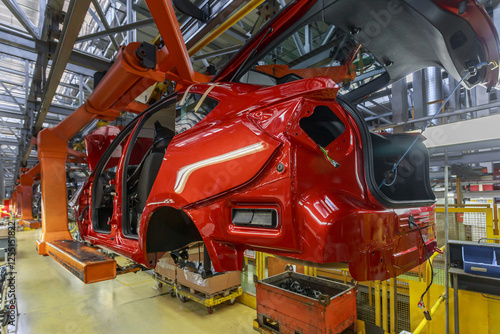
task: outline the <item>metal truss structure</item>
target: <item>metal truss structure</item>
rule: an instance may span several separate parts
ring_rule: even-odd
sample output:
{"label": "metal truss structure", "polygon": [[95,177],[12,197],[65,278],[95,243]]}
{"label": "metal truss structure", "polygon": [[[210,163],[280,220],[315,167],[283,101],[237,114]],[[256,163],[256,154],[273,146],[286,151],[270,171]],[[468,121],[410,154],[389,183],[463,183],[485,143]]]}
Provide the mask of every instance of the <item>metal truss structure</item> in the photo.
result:
{"label": "metal truss structure", "polygon": [[[56,125],[80,106],[92,92],[94,84],[94,72],[108,70],[120,46],[136,41],[152,41],[157,37],[158,31],[144,0],[2,0],[0,4],[0,167],[6,189],[0,189],[0,196],[10,195],[18,178],[20,167],[31,167],[38,162],[33,139],[40,130]],[[208,8],[209,15],[204,22],[179,12],[177,16],[188,49],[196,71],[203,72],[211,65],[220,68],[274,13],[287,4],[291,0],[272,0],[260,1],[260,6],[228,29],[218,38],[202,48],[204,37],[249,1],[239,0],[190,0],[195,6]],[[457,83],[444,73],[435,69],[426,69],[412,75],[375,94],[359,105],[373,129],[399,132],[417,129],[439,109],[439,103]],[[499,113],[500,102],[497,102],[497,93],[477,88],[471,91],[462,90],[447,106],[438,123],[447,123]],[[482,161],[495,161],[499,146],[489,147],[486,153],[483,148],[476,156]],[[299,51],[313,46],[304,35],[293,38]],[[487,10],[496,18],[500,16],[496,1],[486,1]],[[117,120],[123,124],[132,117],[126,113]],[[438,165],[440,161],[439,154],[433,159],[433,165]],[[93,129],[94,123],[85,129],[83,135]],[[457,148],[457,155],[466,149]]]}
{"label": "metal truss structure", "polygon": [[[0,166],[5,184],[2,196],[10,194],[18,177],[20,166],[32,167],[38,160],[32,140],[41,129],[56,125],[80,106],[93,91],[94,72],[108,70],[120,46],[135,41],[151,42],[159,34],[144,0],[17,0],[3,0],[0,4],[0,82]],[[193,57],[194,67],[198,70],[203,69],[213,62],[223,63],[248,40],[260,15],[258,11],[246,17]],[[247,1],[239,0],[196,1],[199,6],[209,5],[211,15],[205,23],[181,13],[177,14],[186,43],[194,45],[209,31],[219,24]],[[124,115],[117,122],[126,123],[130,116]],[[86,133],[93,127],[87,127]]]}

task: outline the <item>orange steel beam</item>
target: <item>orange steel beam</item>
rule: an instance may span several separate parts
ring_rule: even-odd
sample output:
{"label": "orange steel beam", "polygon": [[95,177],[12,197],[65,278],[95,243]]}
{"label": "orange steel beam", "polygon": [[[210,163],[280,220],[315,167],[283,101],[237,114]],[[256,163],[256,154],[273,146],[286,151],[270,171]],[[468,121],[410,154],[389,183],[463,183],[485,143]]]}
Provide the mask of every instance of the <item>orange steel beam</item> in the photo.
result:
{"label": "orange steel beam", "polygon": [[155,68],[151,69],[144,68],[136,54],[140,43],[131,43],[120,49],[113,65],[83,105],[56,126],[39,132],[37,139],[38,155],[41,167],[42,211],[42,233],[37,243],[38,254],[48,255],[47,243],[56,241],[72,239],[68,229],[66,182],[65,164],[67,159],[68,149],[67,144],[70,138],[76,134],[87,124],[95,119],[114,120],[122,110],[134,110],[138,112],[145,108],[134,102],[135,98],[154,83],[168,80],[177,82],[177,88],[199,82],[207,82],[210,78],[194,71],[170,0],[148,0],[146,1],[165,43],[161,50],[157,50],[156,58],[157,64]]}
{"label": "orange steel beam", "polygon": [[[165,47],[173,61],[165,61],[160,63],[160,70],[172,74],[168,79],[182,85],[189,84],[196,82],[204,82],[209,81],[207,77],[193,70],[189,56],[176,16],[171,0],[145,0],[165,44]],[[178,76],[177,80],[174,76]]]}
{"label": "orange steel beam", "polygon": [[68,151],[67,162],[74,163],[87,163],[87,157],[85,153],[68,148]]}

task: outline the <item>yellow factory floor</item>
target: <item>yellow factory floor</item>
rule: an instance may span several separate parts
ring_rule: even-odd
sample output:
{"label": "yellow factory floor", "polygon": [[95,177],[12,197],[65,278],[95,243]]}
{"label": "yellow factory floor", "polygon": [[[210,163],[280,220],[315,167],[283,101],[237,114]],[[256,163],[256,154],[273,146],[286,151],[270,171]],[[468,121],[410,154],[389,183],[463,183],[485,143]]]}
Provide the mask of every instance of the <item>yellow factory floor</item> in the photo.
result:
{"label": "yellow factory floor", "polygon": [[30,230],[17,232],[18,248],[16,259],[18,305],[20,314],[17,333],[56,334],[129,333],[253,333],[252,321],[256,316],[255,310],[238,303],[232,306],[226,305],[217,306],[211,316],[204,307],[192,301],[183,304],[178,300],[170,297],[167,290],[159,291],[154,288],[154,281],[148,272],[131,273],[119,276],[113,280],[86,285],[51,258],[37,255],[34,243],[41,231]]}

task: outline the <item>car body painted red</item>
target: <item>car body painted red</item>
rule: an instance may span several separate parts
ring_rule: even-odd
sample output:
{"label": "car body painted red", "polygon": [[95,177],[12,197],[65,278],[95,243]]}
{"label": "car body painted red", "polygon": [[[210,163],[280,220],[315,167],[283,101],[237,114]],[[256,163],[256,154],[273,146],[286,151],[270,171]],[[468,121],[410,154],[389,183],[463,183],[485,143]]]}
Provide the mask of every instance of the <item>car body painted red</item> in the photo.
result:
{"label": "car body painted red", "polygon": [[[354,106],[346,101],[349,92],[339,98],[339,91],[351,84],[345,81],[342,88],[330,77],[299,78],[289,76],[286,81],[255,70],[255,65],[262,66],[261,60],[288,47],[286,43],[275,49],[272,41],[282,43],[281,34],[291,35],[284,22],[298,22],[312,15],[331,9],[322,1],[296,1],[283,9],[278,16],[258,33],[211,83],[194,85],[155,104],[122,130],[102,155],[75,203],[81,237],[94,245],[109,249],[151,268],[166,251],[178,251],[192,242],[203,240],[214,267],[219,272],[241,269],[244,250],[251,249],[270,253],[314,266],[332,266],[339,263],[348,264],[352,276],[357,280],[382,280],[399,275],[425,261],[436,245],[434,217],[434,196],[430,188],[428,172],[428,153],[421,141],[416,144],[393,175],[389,172],[410,145],[415,136],[402,134],[385,135],[371,134]],[[422,56],[422,63],[409,66],[385,63],[391,79],[396,81],[407,70],[427,64],[428,58]],[[461,58],[452,54],[455,64],[445,63],[461,76],[467,67],[456,59],[469,61],[469,53]],[[114,131],[99,130],[103,141],[88,141],[88,145],[101,145],[108,140],[104,134],[116,136]],[[488,73],[479,73],[475,83],[496,84]],[[330,5],[341,13],[347,1],[336,1]],[[250,84],[254,75],[269,84]],[[291,61],[295,64],[304,60],[303,56]],[[414,13],[410,7],[405,7],[411,18]],[[497,61],[486,56],[478,60]],[[351,55],[356,42],[347,50]],[[120,158],[110,165],[112,157]]]}
{"label": "car body painted red", "polygon": [[[111,143],[122,129],[121,127],[115,126],[106,126],[98,129],[89,134],[85,138],[85,143],[87,151],[87,161],[88,167],[90,172],[93,172],[98,163],[100,158]],[[119,156],[115,157],[109,162],[117,166]]]}

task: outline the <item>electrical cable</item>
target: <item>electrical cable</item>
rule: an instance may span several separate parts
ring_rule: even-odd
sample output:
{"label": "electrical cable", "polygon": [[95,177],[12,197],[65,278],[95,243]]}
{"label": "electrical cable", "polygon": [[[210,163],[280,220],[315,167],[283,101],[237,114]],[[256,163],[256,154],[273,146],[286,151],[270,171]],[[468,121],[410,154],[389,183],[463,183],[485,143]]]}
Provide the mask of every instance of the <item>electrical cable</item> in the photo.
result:
{"label": "electrical cable", "polygon": [[319,145],[318,145],[320,149],[323,153],[325,157],[334,167],[338,168],[341,165],[333,159],[329,157],[328,153],[325,148]]}
{"label": "electrical cable", "polygon": [[[422,136],[424,132],[433,122],[440,112],[436,112],[432,117],[426,125],[422,129],[420,133],[414,140],[399,160],[394,165],[390,172],[395,174],[394,180],[389,184],[387,184],[385,179],[380,183],[379,189],[384,186],[390,187],[396,182],[397,176],[397,169],[400,164],[407,155]],[[464,75],[442,104],[439,110],[444,109],[444,107],[449,101],[464,81],[470,76],[476,73],[477,71],[485,66],[492,65],[494,69],[498,67],[498,64],[494,62],[484,62],[470,68],[468,74]]]}
{"label": "electrical cable", "polygon": [[427,259],[428,262],[431,269],[431,279],[422,295],[421,296],[420,301],[424,306],[423,302],[423,299],[425,295],[426,295],[433,283],[433,278],[434,274],[433,269],[433,265],[426,246],[425,241],[421,232],[421,230],[419,226],[417,224],[413,222],[412,225],[416,227],[419,233],[421,239],[424,246],[425,251]]}

